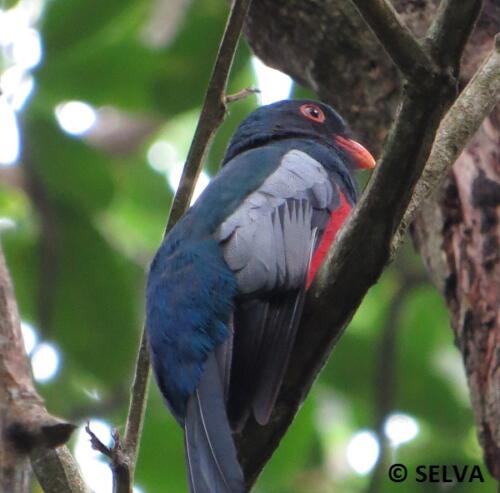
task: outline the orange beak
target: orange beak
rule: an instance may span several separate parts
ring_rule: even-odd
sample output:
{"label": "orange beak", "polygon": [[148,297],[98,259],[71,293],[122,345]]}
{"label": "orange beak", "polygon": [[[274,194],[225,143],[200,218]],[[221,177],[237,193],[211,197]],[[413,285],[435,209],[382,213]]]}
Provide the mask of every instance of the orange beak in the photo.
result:
{"label": "orange beak", "polygon": [[357,142],[353,140],[339,136],[335,136],[335,140],[337,145],[349,153],[358,167],[362,169],[372,169],[376,166],[376,161],[367,149]]}

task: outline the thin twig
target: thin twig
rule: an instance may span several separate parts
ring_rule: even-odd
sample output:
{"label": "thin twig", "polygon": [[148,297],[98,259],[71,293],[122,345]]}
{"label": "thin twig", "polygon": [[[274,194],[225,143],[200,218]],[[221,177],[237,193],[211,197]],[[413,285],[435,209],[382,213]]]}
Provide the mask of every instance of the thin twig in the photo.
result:
{"label": "thin twig", "polygon": [[410,79],[414,76],[416,72],[422,70],[426,73],[431,73],[434,69],[434,64],[410,30],[401,20],[390,2],[386,0],[351,0],[368,25],[377,37],[395,64],[406,78]]}
{"label": "thin twig", "polygon": [[226,107],[224,101],[225,92],[230,71],[236,51],[238,41],[245,17],[252,0],[235,0],[232,7],[226,26],[219,49],[205,97],[204,102],[182,174],[181,181],[174,200],[167,225],[167,231],[176,223],[188,208],[194,191],[196,181],[201,170],[201,165],[204,155],[215,132],[222,122],[226,113]]}
{"label": "thin twig", "polygon": [[[131,396],[125,431],[124,446],[126,452],[130,460],[130,464],[134,467],[136,462],[139,446],[140,439],[144,422],[144,415],[146,407],[150,377],[150,361],[148,347],[146,330],[143,328],[136,363],[134,378],[131,390]],[[133,470],[130,475],[133,476]]]}
{"label": "thin twig", "polygon": [[100,452],[111,460],[111,466],[113,474],[113,493],[132,493],[132,480],[130,470],[129,460],[123,450],[118,432],[115,429],[112,434],[113,444],[112,448],[107,446],[98,438],[96,434],[91,431],[89,423],[87,423],[85,430],[89,436],[92,448]]}
{"label": "thin twig", "polygon": [[260,93],[260,89],[251,87],[249,87],[241,90],[236,93],[230,95],[226,95],[224,98],[225,103],[228,104],[245,99],[246,98],[251,95],[255,94]]}
{"label": "thin twig", "polygon": [[[245,17],[252,0],[235,0],[228,18],[202,108],[193,139],[188,154],[179,186],[174,199],[167,223],[166,234],[173,226],[187,209],[191,200],[196,182],[202,167],[203,157],[215,132],[222,122],[226,114],[225,97],[226,86]],[[135,375],[126,426],[125,441],[125,449],[130,465],[129,475],[132,479],[137,456],[147,397],[147,393],[150,371],[150,362],[145,327],[142,334],[136,365]]]}

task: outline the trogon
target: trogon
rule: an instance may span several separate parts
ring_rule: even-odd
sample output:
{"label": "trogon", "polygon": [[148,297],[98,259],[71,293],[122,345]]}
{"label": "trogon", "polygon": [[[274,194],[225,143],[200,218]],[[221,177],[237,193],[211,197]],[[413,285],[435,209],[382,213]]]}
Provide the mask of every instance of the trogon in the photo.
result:
{"label": "trogon", "polygon": [[289,361],[307,290],[342,224],[356,202],[356,188],[352,173],[356,169],[373,167],[376,163],[369,152],[352,138],[343,119],[327,104],[306,100],[286,100],[258,108],[245,119],[232,137],[219,172],[184,216],[165,237],[150,267],[146,291],[146,324],[152,363],[157,382],[169,408],[185,432],[185,444],[190,490],[194,493],[237,493],[247,491],[232,436],[233,431],[240,430],[251,416],[261,425],[268,423]]}

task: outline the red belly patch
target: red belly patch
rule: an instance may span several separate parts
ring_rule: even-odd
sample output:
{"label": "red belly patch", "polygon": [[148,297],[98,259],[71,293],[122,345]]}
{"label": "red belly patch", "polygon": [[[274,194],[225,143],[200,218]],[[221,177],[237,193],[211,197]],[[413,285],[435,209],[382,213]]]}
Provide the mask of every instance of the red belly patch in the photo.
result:
{"label": "red belly patch", "polygon": [[335,238],[337,233],[352,209],[352,208],[341,191],[340,194],[340,205],[331,213],[330,220],[325,229],[319,245],[318,246],[313,255],[307,278],[306,289],[310,287],[316,273],[324,261],[329,249]]}

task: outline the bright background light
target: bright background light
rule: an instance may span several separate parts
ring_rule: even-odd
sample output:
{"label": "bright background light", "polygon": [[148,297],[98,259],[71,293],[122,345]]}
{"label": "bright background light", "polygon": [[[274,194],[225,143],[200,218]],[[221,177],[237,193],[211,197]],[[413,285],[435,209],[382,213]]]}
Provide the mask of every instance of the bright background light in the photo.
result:
{"label": "bright background light", "polygon": [[25,28],[18,32],[17,32],[12,44],[12,58],[15,64],[25,69],[29,69],[38,65],[42,57],[42,46],[39,32],[32,28]]}
{"label": "bright background light", "polygon": [[31,359],[32,368],[34,377],[37,382],[45,383],[53,379],[56,375],[60,366],[60,356],[58,351],[54,345],[46,342],[42,342],[35,347],[32,354]]}
{"label": "bright background light", "polygon": [[21,67],[14,65],[5,70],[0,77],[0,87],[2,92],[2,96],[14,111],[20,111],[32,93],[34,86],[34,79],[30,74],[24,71]]}
{"label": "bright background light", "polygon": [[0,234],[4,231],[15,228],[16,224],[16,223],[12,218],[6,217],[0,217]]}
{"label": "bright background light", "polygon": [[394,413],[387,418],[384,425],[384,433],[390,441],[392,446],[396,447],[402,444],[410,441],[416,438],[419,432],[419,426],[417,420],[407,414]]}
{"label": "bright background light", "polygon": [[[148,162],[155,171],[165,176],[174,194],[179,185],[184,164],[184,160],[180,158],[179,153],[173,144],[165,140],[161,139],[153,143],[150,147],[147,153]],[[210,178],[206,172],[202,170],[196,184],[191,203],[196,200],[209,183]]]}
{"label": "bright background light", "polygon": [[352,437],[347,446],[346,455],[349,466],[359,475],[366,475],[373,469],[378,459],[380,451],[379,441],[373,432],[364,430],[357,433]]}
{"label": "bright background light", "polygon": [[[17,43],[18,47],[24,45],[31,48],[34,54],[39,47],[33,45],[33,39],[28,39],[32,34],[25,31],[32,26],[37,21],[40,14],[42,1],[24,0],[20,0],[13,8],[6,10],[0,10],[0,46],[11,49]],[[30,50],[23,49],[25,52]]]}
{"label": "bright background light", "polygon": [[18,161],[20,153],[20,141],[19,128],[15,111],[20,111],[33,91],[34,81],[29,71],[41,62],[43,55],[42,43],[40,33],[33,27],[39,18],[43,7],[43,0],[20,0],[13,8],[6,10],[0,10],[0,49],[3,56],[0,74],[0,165],[12,165]]}
{"label": "bright background light", "polygon": [[[81,427],[78,432],[74,449],[74,454],[86,482],[94,493],[110,493],[112,490],[112,474],[108,464],[104,461],[101,453],[91,448],[89,436],[85,430],[85,427]],[[111,444],[111,427],[104,421],[96,419],[91,419],[89,423],[91,431],[106,445]]]}
{"label": "bright background light", "polygon": [[26,322],[22,321],[21,324],[21,330],[23,338],[25,350],[28,355],[30,356],[37,343],[38,337],[36,331],[33,326],[32,326]]}
{"label": "bright background light", "polygon": [[60,126],[66,133],[77,136],[78,135],[82,135],[89,131],[94,125],[97,119],[97,114],[93,107],[86,103],[79,101],[69,101],[58,105],[55,110],[56,118]]}
{"label": "bright background light", "polygon": [[13,108],[8,104],[3,96],[0,96],[0,165],[10,165],[15,163],[19,157],[20,139],[19,130],[16,117]]}
{"label": "bright background light", "polygon": [[[94,493],[112,493],[112,473],[108,463],[101,453],[92,449],[89,436],[85,430],[85,426],[82,426],[78,431],[74,448],[74,455],[80,467],[83,477],[87,484]],[[107,446],[111,445],[112,440],[111,427],[107,422],[97,419],[91,419],[89,423],[90,430]],[[134,486],[133,493],[143,493],[143,490],[138,487]]]}
{"label": "bright background light", "polygon": [[260,89],[260,94],[258,94],[260,104],[264,105],[289,98],[292,86],[292,79],[287,75],[277,70],[270,68],[257,58],[253,56],[252,61],[253,68],[256,76],[258,88]]}
{"label": "bright background light", "polygon": [[158,140],[151,145],[147,153],[148,162],[154,170],[160,173],[166,173],[171,168],[175,166],[180,160],[179,154],[173,145],[165,140]]}

